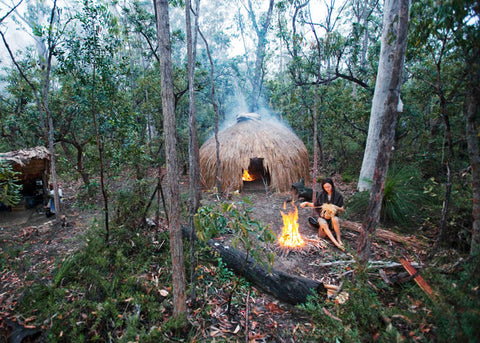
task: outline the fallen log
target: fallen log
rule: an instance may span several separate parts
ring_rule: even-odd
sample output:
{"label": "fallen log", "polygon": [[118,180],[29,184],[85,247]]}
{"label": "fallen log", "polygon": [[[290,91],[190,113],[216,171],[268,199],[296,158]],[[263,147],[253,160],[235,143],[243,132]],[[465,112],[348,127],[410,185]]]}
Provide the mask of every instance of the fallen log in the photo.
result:
{"label": "fallen log", "polygon": [[288,274],[282,271],[272,269],[269,271],[243,252],[214,240],[210,240],[206,242],[210,248],[219,254],[225,264],[237,274],[244,277],[256,287],[272,295],[282,301],[294,305],[306,302],[308,296],[316,294],[320,294],[326,296],[327,291],[323,283],[302,277]]}
{"label": "fallen log", "polygon": [[[404,244],[405,246],[409,246],[413,247],[417,249],[422,249],[423,245],[421,241],[418,240],[418,238],[412,235],[410,236],[403,236],[387,230],[381,229],[377,229],[375,235],[376,237],[385,241],[391,241]],[[341,227],[352,230],[359,233],[362,231],[362,224],[345,220],[341,220]]]}

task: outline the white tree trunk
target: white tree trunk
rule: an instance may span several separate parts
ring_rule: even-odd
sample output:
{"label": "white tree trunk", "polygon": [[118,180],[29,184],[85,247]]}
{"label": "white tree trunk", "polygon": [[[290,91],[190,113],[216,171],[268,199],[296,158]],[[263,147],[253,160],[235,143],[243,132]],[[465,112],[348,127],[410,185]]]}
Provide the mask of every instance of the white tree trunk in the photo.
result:
{"label": "white tree trunk", "polygon": [[[379,135],[387,105],[386,102],[389,90],[393,65],[393,58],[395,46],[395,38],[398,22],[397,18],[399,9],[399,2],[396,0],[385,0],[383,20],[383,29],[381,39],[381,47],[379,63],[371,111],[367,140],[361,169],[357,188],[360,191],[369,190],[372,183],[376,159],[378,154],[379,144]],[[398,106],[402,108],[400,100]],[[401,108],[397,109],[401,112]]]}

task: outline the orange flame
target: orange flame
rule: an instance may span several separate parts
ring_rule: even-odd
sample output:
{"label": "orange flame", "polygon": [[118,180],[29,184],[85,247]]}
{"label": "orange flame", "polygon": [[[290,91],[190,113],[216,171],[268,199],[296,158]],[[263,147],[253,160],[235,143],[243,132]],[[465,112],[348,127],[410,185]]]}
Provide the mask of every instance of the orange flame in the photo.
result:
{"label": "orange flame", "polygon": [[242,178],[243,181],[252,181],[256,180],[248,173],[248,170],[244,170]]}
{"label": "orange flame", "polygon": [[[294,211],[291,211],[286,214],[282,211],[281,211],[283,222],[282,235],[278,239],[281,246],[290,248],[294,248],[301,247],[305,244],[299,232],[298,221],[298,211],[297,207],[293,203]],[[284,208],[286,211],[286,203],[284,203]]]}

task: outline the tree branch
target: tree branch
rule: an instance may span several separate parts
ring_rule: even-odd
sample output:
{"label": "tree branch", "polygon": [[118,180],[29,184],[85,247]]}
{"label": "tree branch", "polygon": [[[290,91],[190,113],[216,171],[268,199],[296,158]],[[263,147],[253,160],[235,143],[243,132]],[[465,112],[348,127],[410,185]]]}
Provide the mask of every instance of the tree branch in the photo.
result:
{"label": "tree branch", "polygon": [[22,0],[20,0],[18,4],[13,7],[1,18],[0,19],[0,24],[13,12],[14,12],[19,5],[24,1]]}

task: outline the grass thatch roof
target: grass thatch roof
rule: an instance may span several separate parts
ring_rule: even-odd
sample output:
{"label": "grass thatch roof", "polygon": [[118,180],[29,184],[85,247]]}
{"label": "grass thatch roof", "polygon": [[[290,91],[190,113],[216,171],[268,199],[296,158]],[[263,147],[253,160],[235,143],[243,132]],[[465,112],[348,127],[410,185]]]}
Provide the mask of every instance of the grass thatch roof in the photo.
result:
{"label": "grass thatch roof", "polygon": [[50,156],[48,149],[42,146],[32,148],[1,153],[0,154],[0,161],[5,161],[11,165],[15,171],[21,173],[18,177],[23,187],[23,193],[25,194],[34,193],[37,186],[36,184],[37,180],[41,180],[45,186],[49,176]]}
{"label": "grass thatch roof", "polygon": [[49,151],[44,146],[39,146],[34,148],[12,151],[4,153],[0,153],[0,160],[4,160],[11,163],[16,164],[23,167],[29,164],[31,160],[35,159],[44,160],[49,160],[50,156]]}
{"label": "grass thatch roof", "polygon": [[[280,192],[290,190],[293,183],[298,181],[302,178],[309,181],[309,164],[308,153],[304,144],[289,128],[277,121],[265,121],[255,116],[249,115],[237,118],[236,124],[218,133],[220,148],[220,155],[222,175],[222,189],[241,190],[243,187],[242,174],[249,166],[251,158],[263,158],[263,166],[269,172],[271,179],[270,185],[272,190]],[[212,188],[216,185],[216,151],[215,138],[213,137],[204,143],[200,150],[200,168],[205,187]]]}

